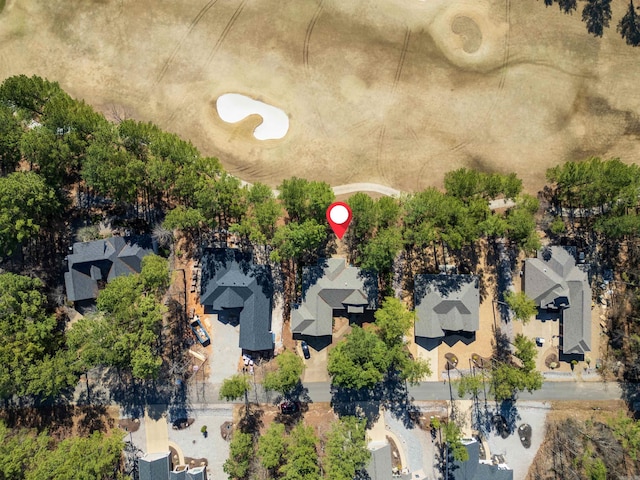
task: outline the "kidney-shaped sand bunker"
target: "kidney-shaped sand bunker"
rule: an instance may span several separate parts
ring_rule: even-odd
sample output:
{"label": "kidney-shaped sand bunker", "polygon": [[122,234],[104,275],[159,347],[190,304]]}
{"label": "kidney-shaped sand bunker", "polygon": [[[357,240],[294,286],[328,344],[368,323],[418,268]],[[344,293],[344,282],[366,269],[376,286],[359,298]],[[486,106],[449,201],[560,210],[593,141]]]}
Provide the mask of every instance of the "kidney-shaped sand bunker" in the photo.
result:
{"label": "kidney-shaped sand bunker", "polygon": [[287,115],[283,110],[241,94],[231,93],[220,95],[216,102],[216,106],[218,114],[222,120],[228,123],[236,123],[252,115],[259,115],[263,120],[261,124],[256,127],[253,133],[254,137],[259,140],[264,140],[281,139],[287,134],[289,127],[289,119]]}

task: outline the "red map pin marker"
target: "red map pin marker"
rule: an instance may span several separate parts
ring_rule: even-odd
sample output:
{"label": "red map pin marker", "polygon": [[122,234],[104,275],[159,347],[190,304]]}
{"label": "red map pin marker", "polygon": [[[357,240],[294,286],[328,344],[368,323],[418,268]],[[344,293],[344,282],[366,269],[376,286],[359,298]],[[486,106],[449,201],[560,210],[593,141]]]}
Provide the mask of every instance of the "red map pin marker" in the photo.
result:
{"label": "red map pin marker", "polygon": [[326,212],[326,216],[329,224],[336,235],[339,239],[342,239],[352,219],[352,212],[349,206],[343,202],[335,202],[329,206]]}

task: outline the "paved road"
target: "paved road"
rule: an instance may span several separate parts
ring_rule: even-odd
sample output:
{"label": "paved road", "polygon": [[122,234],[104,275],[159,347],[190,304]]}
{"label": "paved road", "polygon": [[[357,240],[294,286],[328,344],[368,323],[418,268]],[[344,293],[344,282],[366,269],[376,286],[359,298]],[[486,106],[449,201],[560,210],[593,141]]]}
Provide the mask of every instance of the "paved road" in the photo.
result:
{"label": "paved road", "polygon": [[[618,383],[588,382],[579,382],[566,381],[562,382],[547,382],[543,383],[542,389],[531,393],[525,392],[518,394],[518,399],[523,401],[582,400],[616,400],[622,398],[622,390]],[[450,399],[450,391],[448,383],[434,382],[424,382],[418,386],[409,388],[409,395],[416,401],[434,401]],[[210,404],[221,403],[218,399],[219,386],[198,384],[198,388],[192,388],[188,396],[191,404]],[[306,393],[312,402],[330,402],[332,398],[331,394],[330,383],[326,382],[305,383]],[[269,403],[277,400],[277,395],[272,393],[268,394],[263,391],[260,385],[248,395],[251,402]],[[455,387],[452,388],[454,399],[458,398]]]}
{"label": "paved road", "polygon": [[[371,192],[392,197],[400,197],[403,192],[392,187],[385,185],[375,183],[361,182],[341,185],[332,187],[333,192],[337,196],[360,192]],[[515,206],[515,202],[510,199],[499,199],[489,201],[489,208],[492,210],[503,208],[509,208]],[[240,182],[241,186],[251,186],[252,184],[241,179]],[[272,189],[273,193],[276,197],[279,195],[280,191],[276,189]]]}

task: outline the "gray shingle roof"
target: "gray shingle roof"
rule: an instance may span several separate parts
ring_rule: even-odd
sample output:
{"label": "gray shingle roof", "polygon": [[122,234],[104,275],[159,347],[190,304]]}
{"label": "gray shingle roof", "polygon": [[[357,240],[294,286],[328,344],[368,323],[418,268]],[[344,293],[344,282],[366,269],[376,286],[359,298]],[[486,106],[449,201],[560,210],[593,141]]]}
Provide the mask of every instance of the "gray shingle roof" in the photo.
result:
{"label": "gray shingle roof", "polygon": [[98,281],[110,281],[114,278],[140,272],[143,257],[154,252],[151,240],[148,236],[128,238],[117,237],[89,242],[75,243],[73,247],[73,253],[67,257],[68,261],[68,270],[65,274],[65,281],[67,296],[69,300],[74,302],[95,299],[98,294]]}
{"label": "gray shingle roof", "polygon": [[138,459],[139,480],[168,480],[170,469],[170,452],[158,453],[147,454],[143,457]]}
{"label": "gray shingle roof", "polygon": [[480,463],[479,457],[480,455],[480,447],[478,442],[474,440],[473,441],[464,443],[466,449],[469,455],[469,459],[464,462],[454,461],[452,467],[452,476],[454,480],[513,480],[513,470],[503,465],[495,465],[488,463]]}
{"label": "gray shingle roof", "polygon": [[207,480],[206,469],[206,467],[195,467],[197,468],[189,469],[186,473],[186,478],[189,480]]}
{"label": "gray shingle roof", "polygon": [[175,471],[170,472],[169,479],[170,480],[186,480],[186,470],[178,471],[173,470]]}
{"label": "gray shingle roof", "polygon": [[273,281],[270,268],[265,265],[257,265],[253,263],[251,256],[234,249],[210,249],[205,252],[202,261],[201,303],[215,312],[221,312],[227,310],[233,310],[238,313],[240,325],[240,333],[239,346],[243,349],[251,351],[269,350],[273,348],[273,337],[271,331],[271,323],[273,287]]}
{"label": "gray shingle roof", "polygon": [[372,442],[367,446],[371,452],[371,455],[369,463],[365,468],[371,480],[392,480],[392,471],[391,448],[389,443],[385,442]]}
{"label": "gray shingle roof", "polygon": [[[346,264],[344,259],[330,258],[319,262],[317,266],[305,267],[303,271],[302,303],[291,311],[291,326],[292,332],[311,336],[332,336],[333,309],[346,309],[350,306],[374,311],[377,305],[377,276]],[[353,313],[360,310],[351,308]]]}
{"label": "gray shingle roof", "polygon": [[563,247],[553,246],[539,251],[536,258],[527,259],[525,263],[524,286],[525,293],[534,300],[539,309],[561,310],[562,326],[562,348],[564,354],[583,354],[591,350],[591,291],[588,281],[587,273],[578,268],[573,257]]}
{"label": "gray shingle roof", "polygon": [[437,338],[445,336],[445,331],[456,332],[476,332],[479,327],[479,300],[478,277],[471,275],[415,275],[414,298],[416,317],[414,332],[416,337]]}

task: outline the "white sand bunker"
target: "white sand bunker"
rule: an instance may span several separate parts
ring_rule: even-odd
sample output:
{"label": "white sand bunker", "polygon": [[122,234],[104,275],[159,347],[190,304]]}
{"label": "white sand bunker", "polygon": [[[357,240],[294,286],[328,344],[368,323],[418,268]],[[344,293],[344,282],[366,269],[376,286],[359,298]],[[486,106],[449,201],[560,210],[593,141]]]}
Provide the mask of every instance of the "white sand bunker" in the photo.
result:
{"label": "white sand bunker", "polygon": [[253,134],[256,139],[261,140],[281,139],[287,134],[289,127],[289,119],[286,113],[280,109],[271,105],[256,100],[241,94],[229,93],[220,96],[217,100],[216,105],[218,114],[223,121],[230,123],[236,123],[246,118],[251,115],[258,115],[262,117],[262,123],[255,128]]}
{"label": "white sand bunker", "polygon": [[453,3],[440,12],[430,27],[430,32],[434,40],[451,63],[466,70],[488,71],[501,66],[505,58],[504,46],[509,27],[508,23],[495,19],[489,12],[489,6],[485,3],[463,2],[459,3]]}

